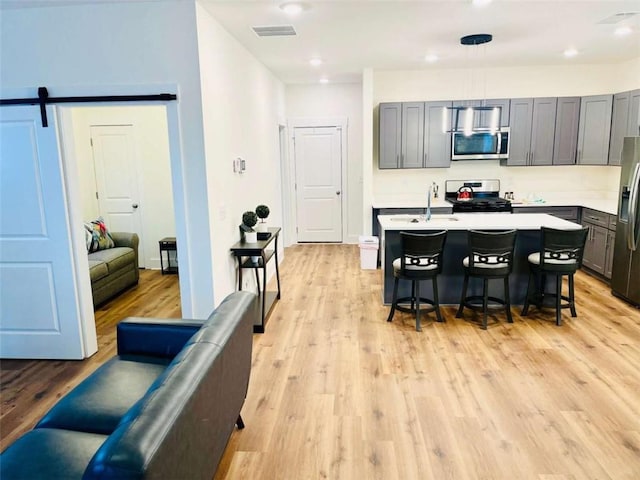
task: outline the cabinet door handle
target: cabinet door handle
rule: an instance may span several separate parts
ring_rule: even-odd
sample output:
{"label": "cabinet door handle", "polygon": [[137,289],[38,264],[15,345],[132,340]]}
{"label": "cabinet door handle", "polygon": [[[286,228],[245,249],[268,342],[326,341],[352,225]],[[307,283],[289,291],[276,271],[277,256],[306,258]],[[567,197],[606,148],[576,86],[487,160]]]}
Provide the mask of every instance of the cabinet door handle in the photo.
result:
{"label": "cabinet door handle", "polygon": [[529,152],[526,152],[526,160],[525,162],[528,166],[529,162]]}
{"label": "cabinet door handle", "polygon": [[581,159],[581,151],[579,148],[577,154],[577,159],[576,163],[579,163]]}
{"label": "cabinet door handle", "polygon": [[533,166],[534,160],[534,153],[532,150],[531,154],[530,159],[531,157],[531,163]]}
{"label": "cabinet door handle", "polygon": [[396,158],[396,164],[399,168],[400,164],[399,156],[397,153]]}

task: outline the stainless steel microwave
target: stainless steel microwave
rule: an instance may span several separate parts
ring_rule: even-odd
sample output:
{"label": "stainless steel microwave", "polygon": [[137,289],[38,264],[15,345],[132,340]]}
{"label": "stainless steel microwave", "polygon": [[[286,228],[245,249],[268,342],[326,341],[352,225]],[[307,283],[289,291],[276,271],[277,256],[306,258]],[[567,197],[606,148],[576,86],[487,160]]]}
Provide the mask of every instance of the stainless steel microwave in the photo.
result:
{"label": "stainless steel microwave", "polygon": [[465,133],[461,131],[452,133],[452,160],[500,159],[507,159],[509,154],[509,127],[504,127],[496,131],[474,131],[470,133]]}

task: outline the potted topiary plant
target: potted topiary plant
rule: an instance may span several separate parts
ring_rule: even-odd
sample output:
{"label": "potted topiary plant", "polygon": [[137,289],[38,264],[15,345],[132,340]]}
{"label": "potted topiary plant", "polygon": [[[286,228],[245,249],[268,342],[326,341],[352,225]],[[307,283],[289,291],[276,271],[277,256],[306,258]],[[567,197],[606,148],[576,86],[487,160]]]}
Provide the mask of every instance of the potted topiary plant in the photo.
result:
{"label": "potted topiary plant", "polygon": [[[270,215],[270,211],[268,206],[261,204],[256,207],[255,211],[257,216],[260,220],[256,228],[257,232],[262,233],[267,232],[267,224],[264,220]],[[259,234],[258,237],[262,237]]]}
{"label": "potted topiary plant", "polygon": [[242,216],[242,223],[240,226],[241,231],[244,233],[244,238],[245,242],[252,243],[257,242],[257,232],[252,228],[257,224],[258,218],[255,212],[251,211],[245,211]]}

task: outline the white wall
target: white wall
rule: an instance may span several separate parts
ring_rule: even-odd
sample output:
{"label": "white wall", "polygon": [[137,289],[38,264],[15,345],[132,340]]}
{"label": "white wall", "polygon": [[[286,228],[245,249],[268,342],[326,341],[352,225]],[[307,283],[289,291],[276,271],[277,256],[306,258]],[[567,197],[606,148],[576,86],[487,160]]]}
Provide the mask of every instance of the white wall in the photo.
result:
{"label": "white wall", "polygon": [[95,219],[99,214],[98,202],[95,195],[96,188],[93,154],[89,140],[91,125],[133,125],[135,131],[139,198],[142,233],[140,239],[144,256],[142,264],[145,268],[159,269],[161,264],[158,241],[164,237],[176,235],[170,165],[168,130],[165,106],[133,106],[127,107],[81,107],[71,109],[74,128],[75,150],[81,185],[83,220],[88,221]]}
{"label": "white wall", "polygon": [[347,117],[348,125],[346,138],[347,146],[347,166],[346,192],[347,198],[347,229],[343,240],[348,243],[358,243],[358,235],[362,234],[362,136],[363,119],[362,114],[362,84],[327,84],[325,85],[290,85],[286,87],[286,109],[288,118],[310,118]]}
{"label": "white wall", "polygon": [[[210,234],[214,264],[215,298],[220,299],[236,289],[235,262],[228,249],[240,239],[239,227],[243,211],[254,210],[258,204],[267,204],[271,212],[267,220],[270,226],[281,226],[283,217],[281,195],[279,137],[279,124],[284,120],[284,85],[221,27],[205,8],[197,5],[197,17],[204,124],[204,134],[207,163],[207,180],[210,209]],[[246,171],[242,174],[233,173],[232,162],[237,156],[246,160]],[[254,275],[244,275],[247,282],[254,283]],[[271,275],[274,270],[273,260],[269,265]]]}
{"label": "white wall", "polygon": [[617,65],[582,65],[555,67],[531,67],[487,69],[483,76],[487,81],[471,85],[468,81],[469,72],[462,69],[427,69],[419,71],[375,71],[373,85],[374,141],[372,158],[366,160],[364,169],[370,167],[373,173],[372,192],[373,201],[377,203],[392,199],[400,200],[424,195],[428,184],[435,180],[443,192],[445,179],[496,178],[501,180],[502,191],[514,191],[516,198],[525,198],[530,194],[549,199],[577,195],[589,198],[613,198],[617,195],[619,179],[619,167],[574,166],[560,167],[500,167],[498,161],[454,162],[446,169],[378,170],[378,103],[391,101],[442,100],[478,98],[505,98],[559,96],[582,96],[617,92],[640,87],[640,60]]}
{"label": "white wall", "polygon": [[178,243],[181,270],[180,279],[183,316],[199,318],[206,317],[214,306],[210,220],[203,134],[195,11],[195,2],[154,2],[152,9],[148,3],[131,3],[120,2],[53,7],[3,9],[0,18],[0,85],[18,96],[34,96],[37,86],[47,86],[51,96],[160,93],[173,90],[179,97],[178,102],[168,103],[172,158],[171,162]]}

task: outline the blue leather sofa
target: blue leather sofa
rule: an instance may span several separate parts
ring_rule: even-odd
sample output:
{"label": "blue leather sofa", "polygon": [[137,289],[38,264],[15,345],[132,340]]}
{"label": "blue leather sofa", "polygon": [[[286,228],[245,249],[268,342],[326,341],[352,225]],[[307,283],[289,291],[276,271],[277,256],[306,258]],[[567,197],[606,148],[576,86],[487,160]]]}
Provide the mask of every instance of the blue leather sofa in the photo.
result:
{"label": "blue leather sofa", "polygon": [[119,323],[117,329],[117,355],[104,364],[56,404],[33,429],[22,436],[0,455],[0,476],[1,480],[22,479],[212,479],[234,426],[243,427],[240,412],[247,392],[251,363],[253,325],[258,323],[255,295],[248,292],[236,292],[227,297],[206,321],[129,318]]}

